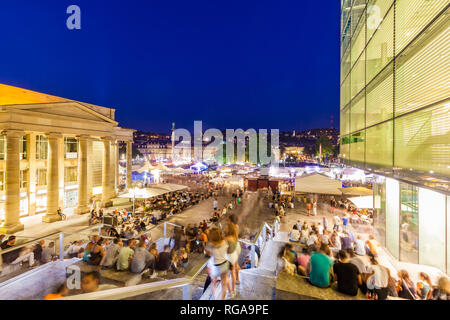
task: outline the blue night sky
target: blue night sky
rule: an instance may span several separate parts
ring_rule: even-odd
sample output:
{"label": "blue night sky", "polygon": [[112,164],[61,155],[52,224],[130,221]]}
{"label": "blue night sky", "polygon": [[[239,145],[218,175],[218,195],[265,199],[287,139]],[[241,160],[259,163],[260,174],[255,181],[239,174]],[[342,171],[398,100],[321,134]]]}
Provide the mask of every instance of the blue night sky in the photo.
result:
{"label": "blue night sky", "polygon": [[[163,0],[109,0],[2,0],[0,6],[1,45],[0,50],[0,82],[116,109],[116,117],[121,126],[149,131],[168,132],[173,121],[177,127],[192,129],[194,120],[202,120],[205,128],[260,128],[288,130],[330,126],[330,115],[335,117],[334,127],[338,127],[339,95],[339,27],[340,1],[286,0]],[[81,30],[68,30],[66,26],[67,6],[77,4],[81,9]]]}

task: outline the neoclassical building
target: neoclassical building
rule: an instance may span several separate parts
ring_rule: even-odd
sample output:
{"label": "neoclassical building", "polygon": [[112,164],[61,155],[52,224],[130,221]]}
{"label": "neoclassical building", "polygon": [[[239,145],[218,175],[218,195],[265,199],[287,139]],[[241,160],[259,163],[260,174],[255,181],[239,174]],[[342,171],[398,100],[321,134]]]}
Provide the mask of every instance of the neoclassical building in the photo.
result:
{"label": "neoclassical building", "polygon": [[43,213],[42,222],[53,222],[61,219],[57,214],[57,208],[74,208],[76,213],[82,214],[89,211],[89,205],[93,196],[101,201],[102,206],[110,204],[112,199],[116,194],[119,180],[118,153],[118,143],[124,141],[127,145],[127,185],[131,186],[131,148],[134,130],[121,128],[115,120],[115,110],[113,109],[49,95],[11,86],[0,84],[0,217],[3,221],[0,232],[5,233],[13,233],[24,229],[18,218]]}

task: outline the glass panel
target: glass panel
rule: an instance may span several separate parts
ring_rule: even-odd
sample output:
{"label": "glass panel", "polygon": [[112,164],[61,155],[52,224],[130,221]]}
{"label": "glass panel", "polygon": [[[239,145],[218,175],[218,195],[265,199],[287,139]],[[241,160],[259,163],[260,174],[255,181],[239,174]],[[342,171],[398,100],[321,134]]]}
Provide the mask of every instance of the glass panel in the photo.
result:
{"label": "glass panel", "polygon": [[341,158],[345,159],[349,159],[349,146],[350,146],[349,142],[349,138],[347,135],[346,137],[342,137],[341,141],[340,152]]}
{"label": "glass panel", "polygon": [[364,95],[359,95],[359,100],[354,103],[352,101],[351,107],[350,128],[350,132],[352,132],[365,128],[365,99]]}
{"label": "glass panel", "polygon": [[47,159],[48,155],[48,140],[45,136],[41,135],[37,135],[36,138],[36,160],[43,160]]}
{"label": "glass panel", "polygon": [[43,186],[47,185],[47,170],[45,169],[38,169],[37,172],[37,182],[38,186]]}
{"label": "glass panel", "polygon": [[374,35],[368,44],[366,51],[367,67],[366,82],[368,83],[390,62],[393,58],[393,34],[394,16],[394,12],[395,11],[391,10],[383,21],[380,27]]}
{"label": "glass panel", "polygon": [[374,226],[377,240],[379,241],[382,246],[386,246],[386,182],[384,177],[380,176],[376,176],[374,186]]}
{"label": "glass panel", "polygon": [[366,161],[367,165],[372,164],[378,165],[386,167],[392,167],[393,163],[393,122],[389,121],[367,129],[366,132]]}
{"label": "glass panel", "polygon": [[364,163],[365,149],[365,135],[363,131],[359,132],[351,135],[350,140],[350,159],[353,161]]}
{"label": "glass panel", "polygon": [[6,142],[5,135],[0,135],[0,160],[5,160],[6,144]]}
{"label": "glass panel", "polygon": [[[368,3],[366,16],[367,22],[367,43],[376,31],[381,29],[380,23],[381,23],[388,12],[392,6],[394,0],[370,0]],[[392,32],[393,34],[393,29]]]}
{"label": "glass panel", "polygon": [[395,120],[395,166],[406,169],[411,168],[415,170],[426,171],[433,171],[450,177],[450,103],[445,104],[417,111],[399,118]]}
{"label": "glass panel", "polygon": [[445,203],[446,199],[444,194],[439,193],[429,190],[430,189],[419,188],[419,263],[421,264],[433,266],[442,270],[445,271],[445,244],[446,236],[445,219],[446,207]]}
{"label": "glass panel", "polygon": [[21,140],[20,147],[20,160],[27,160],[27,155],[28,139],[28,135],[24,135]]}
{"label": "glass panel", "polygon": [[353,68],[351,72],[351,100],[354,97],[364,88],[365,84],[365,55],[362,55],[356,63]]}
{"label": "glass panel", "polygon": [[0,171],[0,191],[3,191],[4,189],[5,176],[5,172],[4,171]]}
{"label": "glass panel", "polygon": [[418,188],[412,185],[400,183],[401,197],[400,234],[401,232],[400,243],[400,260],[412,263],[419,263],[419,233],[418,200]]}
{"label": "glass panel", "polygon": [[399,257],[399,182],[390,178],[386,178],[386,247],[393,256],[398,259]]}
{"label": "glass panel", "polygon": [[341,84],[343,84],[343,82],[348,74],[349,74],[351,65],[350,56],[350,50],[348,50],[342,60],[341,71]]}
{"label": "glass panel", "polygon": [[449,98],[450,68],[450,44],[450,27],[425,46],[415,55],[404,63],[396,68],[396,108],[395,112],[397,116],[443,100]]}
{"label": "glass panel", "polygon": [[365,47],[366,42],[365,39],[365,23],[361,22],[355,32],[355,33],[352,38],[351,59],[351,63],[353,67],[354,64],[360,56],[363,51]]}
{"label": "glass panel", "polygon": [[72,182],[76,182],[77,180],[77,167],[75,166],[71,167],[65,167],[65,177],[64,181],[67,183]]}
{"label": "glass panel", "polygon": [[344,82],[341,88],[341,109],[348,105],[348,104],[350,101],[350,97],[351,91],[350,93],[351,87],[351,85],[350,80],[351,76],[349,73],[349,75],[345,81]]}
{"label": "glass panel", "polygon": [[367,91],[366,112],[367,113],[366,120],[367,126],[370,126],[392,118],[393,116],[393,81],[392,66],[389,76],[383,80],[378,84],[376,80],[367,87]]}
{"label": "glass panel", "polygon": [[350,131],[349,122],[350,124],[350,112],[349,114],[350,107],[346,107],[345,109],[341,110],[340,124],[341,130],[341,134],[344,135],[349,133]]}
{"label": "glass panel", "polygon": [[396,7],[396,52],[398,53],[410,43],[438,14],[442,10],[449,4],[448,0],[397,0]]}

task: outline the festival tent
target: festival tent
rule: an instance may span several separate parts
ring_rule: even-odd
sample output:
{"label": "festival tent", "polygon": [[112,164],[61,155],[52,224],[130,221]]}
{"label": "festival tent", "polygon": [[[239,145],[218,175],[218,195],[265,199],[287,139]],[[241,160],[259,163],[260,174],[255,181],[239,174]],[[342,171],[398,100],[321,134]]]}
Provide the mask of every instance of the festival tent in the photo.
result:
{"label": "festival tent", "polygon": [[373,196],[363,196],[359,197],[354,197],[347,199],[349,200],[358,208],[360,209],[373,208]]}
{"label": "festival tent", "polygon": [[137,189],[132,189],[128,192],[119,196],[119,198],[128,198],[145,199],[153,197],[156,197],[164,194],[170,192],[170,191],[164,189],[156,188],[144,188],[140,189],[136,188]]}
{"label": "festival tent", "polygon": [[217,177],[212,179],[211,178],[210,182],[217,183],[224,183],[225,181],[226,180],[220,177]]}
{"label": "festival tent", "polygon": [[156,168],[149,163],[151,162],[146,161],[144,165],[140,168],[136,170],[133,170],[139,172],[137,173],[150,172]]}
{"label": "festival tent", "polygon": [[168,170],[168,167],[167,167],[163,164],[159,162],[156,166],[153,167],[153,170],[166,171]]}
{"label": "festival tent", "polygon": [[342,191],[343,195],[352,196],[372,196],[373,194],[373,190],[363,187],[349,187],[347,188],[338,188]]}
{"label": "festival tent", "polygon": [[163,183],[161,184],[156,184],[152,186],[152,188],[156,188],[166,190],[169,192],[173,192],[187,189],[189,187],[182,185],[167,183]]}
{"label": "festival tent", "polygon": [[295,179],[295,191],[303,193],[325,194],[332,195],[340,195],[343,193],[339,190],[342,186],[340,181],[335,180],[321,174],[317,173],[312,173],[314,174],[304,175]]}

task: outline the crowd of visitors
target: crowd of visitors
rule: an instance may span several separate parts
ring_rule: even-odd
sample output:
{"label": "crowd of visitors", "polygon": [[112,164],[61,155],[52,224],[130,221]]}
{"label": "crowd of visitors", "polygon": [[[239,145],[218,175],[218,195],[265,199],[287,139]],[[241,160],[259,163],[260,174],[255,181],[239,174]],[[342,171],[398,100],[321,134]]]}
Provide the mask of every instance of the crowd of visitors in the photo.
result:
{"label": "crowd of visitors", "polygon": [[[379,300],[385,300],[388,296],[409,299],[437,300],[450,298],[450,287],[448,278],[444,276],[439,279],[437,284],[433,286],[429,276],[421,271],[419,275],[420,281],[414,284],[406,270],[400,270],[397,275],[397,280],[391,273],[390,269],[380,264],[378,258],[380,245],[371,234],[365,242],[360,235],[355,236],[348,226],[348,215],[344,213],[342,217],[335,216],[333,228],[329,228],[327,220],[324,216],[322,222],[312,223],[298,221],[292,228],[289,234],[289,242],[280,252],[278,256],[277,272],[286,272],[292,275],[296,274],[306,277],[312,285],[322,288],[328,288],[335,282],[339,292],[352,296],[356,296],[360,290],[368,299]],[[296,247],[300,247],[297,253]]]}

